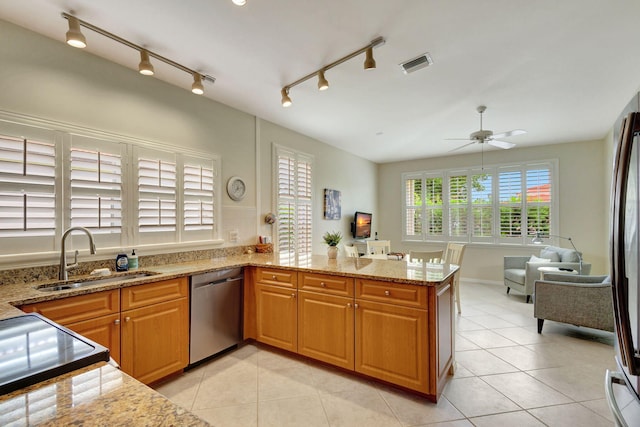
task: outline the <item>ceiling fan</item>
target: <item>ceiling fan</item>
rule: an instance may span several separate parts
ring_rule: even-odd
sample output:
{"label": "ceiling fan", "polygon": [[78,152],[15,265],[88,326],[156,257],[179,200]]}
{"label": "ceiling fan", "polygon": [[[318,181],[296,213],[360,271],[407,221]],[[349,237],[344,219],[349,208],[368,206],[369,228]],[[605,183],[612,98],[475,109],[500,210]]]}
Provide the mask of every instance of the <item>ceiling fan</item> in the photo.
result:
{"label": "ceiling fan", "polygon": [[492,130],[486,130],[482,128],[482,122],[483,114],[487,107],[483,105],[477,107],[477,110],[480,115],[480,130],[474,132],[467,138],[459,138],[447,139],[450,140],[459,140],[470,141],[469,143],[453,149],[449,151],[456,151],[475,143],[485,144],[486,143],[493,146],[504,149],[508,149],[513,148],[516,144],[509,142],[498,140],[507,137],[525,134],[525,130],[518,129],[500,133],[495,135]]}

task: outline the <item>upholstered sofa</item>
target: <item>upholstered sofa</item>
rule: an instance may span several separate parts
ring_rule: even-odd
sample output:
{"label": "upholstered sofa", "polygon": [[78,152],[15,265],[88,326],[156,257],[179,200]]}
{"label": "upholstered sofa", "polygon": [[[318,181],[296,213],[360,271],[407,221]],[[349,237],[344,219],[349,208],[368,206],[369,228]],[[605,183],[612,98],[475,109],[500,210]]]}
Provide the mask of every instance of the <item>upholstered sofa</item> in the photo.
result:
{"label": "upholstered sofa", "polygon": [[[541,250],[539,256],[504,256],[504,284],[507,288],[507,294],[512,289],[525,295],[527,304],[534,291],[534,282],[541,277],[538,269],[541,267],[551,267],[566,268],[578,270],[580,266],[580,257],[576,251],[572,249],[563,248],[552,246],[547,246]],[[591,264],[583,262],[581,274],[588,275],[591,270]]]}
{"label": "upholstered sofa", "polygon": [[614,331],[613,309],[610,276],[602,276],[570,275],[546,273],[543,280],[535,281],[534,317],[538,320],[538,333],[542,332],[544,320],[550,320],[608,331]]}

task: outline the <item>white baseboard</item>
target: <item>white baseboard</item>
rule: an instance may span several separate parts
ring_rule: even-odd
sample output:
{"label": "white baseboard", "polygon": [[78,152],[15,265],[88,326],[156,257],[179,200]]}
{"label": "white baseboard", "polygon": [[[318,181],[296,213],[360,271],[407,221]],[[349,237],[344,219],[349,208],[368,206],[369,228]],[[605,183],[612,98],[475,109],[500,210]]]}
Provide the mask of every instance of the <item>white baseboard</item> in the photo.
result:
{"label": "white baseboard", "polygon": [[460,283],[463,284],[467,285],[467,284],[471,285],[475,284],[492,285],[500,285],[504,286],[504,282],[500,281],[490,280],[485,280],[470,278],[464,278],[460,277]]}

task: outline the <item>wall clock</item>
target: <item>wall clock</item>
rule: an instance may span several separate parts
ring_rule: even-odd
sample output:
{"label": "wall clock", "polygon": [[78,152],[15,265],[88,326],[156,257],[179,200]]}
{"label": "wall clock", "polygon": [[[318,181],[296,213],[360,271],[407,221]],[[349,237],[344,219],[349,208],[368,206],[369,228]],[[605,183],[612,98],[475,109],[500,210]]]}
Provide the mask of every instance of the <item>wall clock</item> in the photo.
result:
{"label": "wall clock", "polygon": [[245,183],[241,177],[234,176],[228,179],[227,186],[227,192],[230,198],[235,201],[240,201],[245,197],[246,193],[246,187]]}

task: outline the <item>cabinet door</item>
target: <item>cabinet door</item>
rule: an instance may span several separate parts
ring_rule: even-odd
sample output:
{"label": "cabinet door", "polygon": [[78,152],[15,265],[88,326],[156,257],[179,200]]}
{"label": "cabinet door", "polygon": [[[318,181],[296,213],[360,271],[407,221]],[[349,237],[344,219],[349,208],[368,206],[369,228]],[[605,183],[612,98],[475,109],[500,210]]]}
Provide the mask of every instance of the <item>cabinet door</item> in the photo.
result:
{"label": "cabinet door", "polygon": [[188,353],[189,339],[188,298],[182,298],[177,300],[156,304],[141,308],[121,312],[121,366],[123,371],[142,382],[147,384],[183,369],[188,363]]}
{"label": "cabinet door", "polygon": [[111,356],[119,365],[120,361],[120,313],[110,315],[66,325],[71,330],[91,340],[108,348]]}
{"label": "cabinet door", "polygon": [[355,319],[355,371],[389,382],[425,393],[428,391],[428,351],[427,314],[426,310],[384,304],[361,300],[356,300]]}
{"label": "cabinet door", "polygon": [[295,352],[297,351],[297,291],[293,289],[284,288],[276,286],[265,285],[257,283],[256,286],[256,314],[257,340],[270,345]]}
{"label": "cabinet door", "polygon": [[353,299],[304,291],[298,291],[298,353],[319,360],[347,369],[354,370],[354,318]]}

